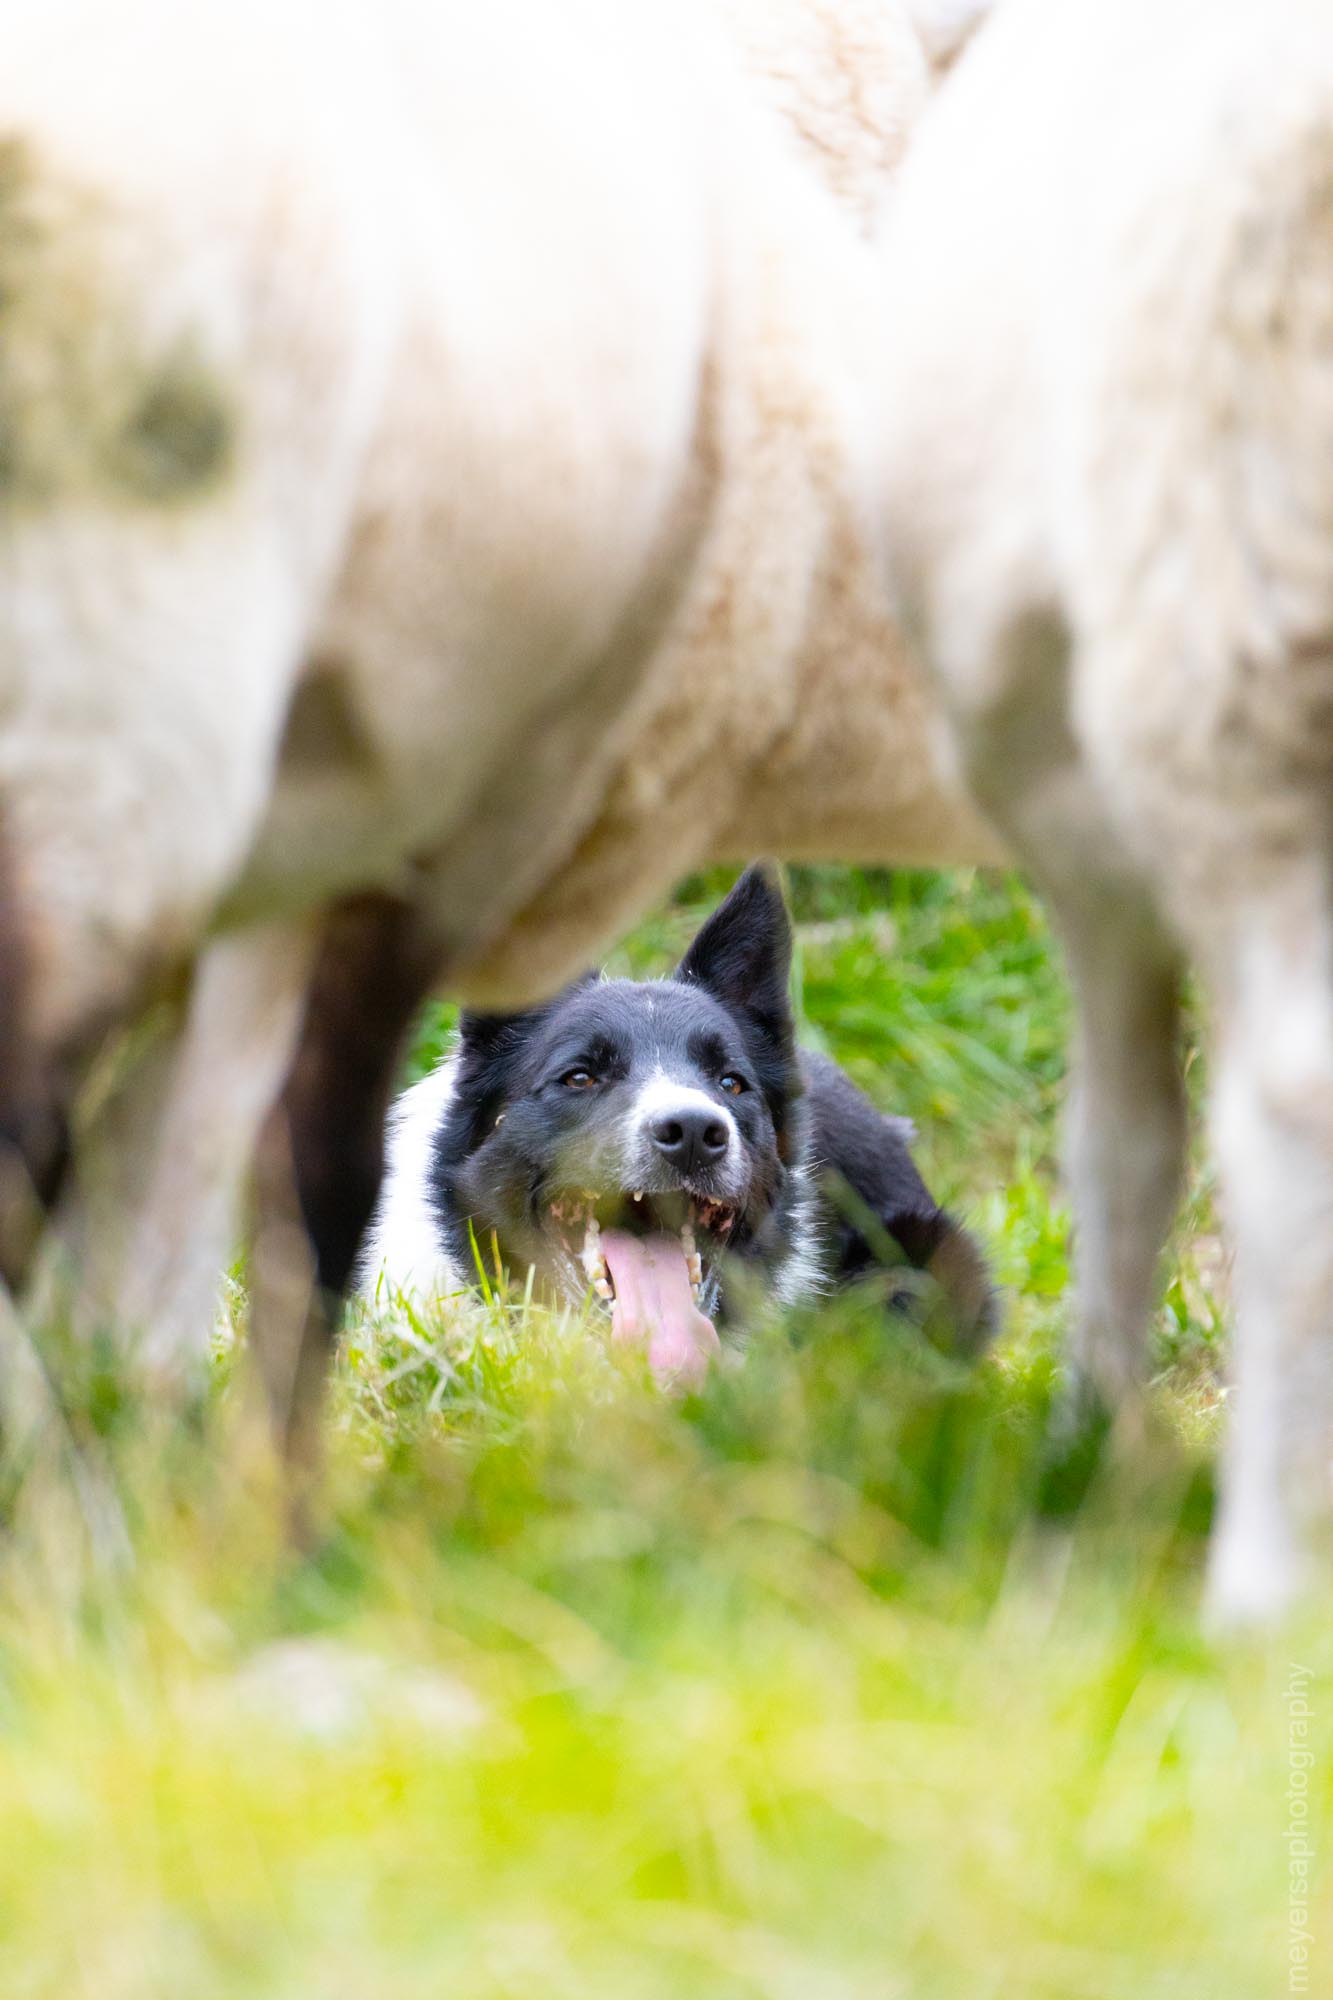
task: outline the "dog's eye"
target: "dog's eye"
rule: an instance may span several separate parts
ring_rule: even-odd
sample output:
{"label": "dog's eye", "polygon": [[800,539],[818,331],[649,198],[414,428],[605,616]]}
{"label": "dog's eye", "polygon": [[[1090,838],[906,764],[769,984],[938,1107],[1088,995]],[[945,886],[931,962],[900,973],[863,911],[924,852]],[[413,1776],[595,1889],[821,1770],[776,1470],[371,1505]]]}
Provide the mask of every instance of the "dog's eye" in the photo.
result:
{"label": "dog's eye", "polygon": [[563,1074],[560,1079],[562,1086],[576,1090],[586,1089],[595,1085],[597,1080],[592,1072],[582,1067],[576,1067]]}
{"label": "dog's eye", "polygon": [[729,1094],[740,1095],[748,1088],[746,1081],[742,1076],[735,1072],[726,1072],[719,1079],[719,1087]]}

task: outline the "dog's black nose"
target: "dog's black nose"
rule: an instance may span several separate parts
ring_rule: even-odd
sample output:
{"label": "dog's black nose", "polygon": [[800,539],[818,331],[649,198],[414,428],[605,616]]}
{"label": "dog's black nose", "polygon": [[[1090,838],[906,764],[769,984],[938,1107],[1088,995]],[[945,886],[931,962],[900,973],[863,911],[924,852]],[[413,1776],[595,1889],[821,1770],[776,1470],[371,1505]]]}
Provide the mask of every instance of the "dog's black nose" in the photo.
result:
{"label": "dog's black nose", "polygon": [[726,1123],[706,1108],[682,1107],[653,1119],[649,1127],[649,1135],[656,1149],[680,1173],[688,1175],[702,1167],[715,1164],[728,1151],[729,1135]]}

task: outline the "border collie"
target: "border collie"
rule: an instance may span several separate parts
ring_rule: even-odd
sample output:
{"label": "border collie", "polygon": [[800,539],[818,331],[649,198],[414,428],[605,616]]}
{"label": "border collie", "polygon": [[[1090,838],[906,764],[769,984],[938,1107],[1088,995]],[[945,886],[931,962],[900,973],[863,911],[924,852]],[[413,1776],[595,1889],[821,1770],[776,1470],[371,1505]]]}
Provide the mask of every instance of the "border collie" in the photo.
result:
{"label": "border collie", "polygon": [[[831,1060],[796,1049],[789,993],[791,927],[779,885],[767,869],[752,867],[701,929],[672,978],[643,983],[587,977],[536,1009],[512,1016],[463,1015],[456,1050],[430,1076],[403,1094],[390,1113],[384,1190],[361,1264],[360,1291],[372,1297],[380,1282],[425,1296],[460,1290],[495,1259],[513,1276],[531,1271],[538,1294],[583,1300],[591,1287],[610,1307],[613,1338],[644,1344],[657,1377],[696,1383],[719,1344],[714,1323],[732,1321],[756,1293],[792,1302],[886,1270],[885,1301],[898,1309],[926,1292],[945,1308],[953,1350],[974,1354],[994,1330],[997,1302],[976,1243],[932,1198],[911,1158],[909,1121],[884,1117]],[[911,1280],[913,1266],[936,1282]]]}

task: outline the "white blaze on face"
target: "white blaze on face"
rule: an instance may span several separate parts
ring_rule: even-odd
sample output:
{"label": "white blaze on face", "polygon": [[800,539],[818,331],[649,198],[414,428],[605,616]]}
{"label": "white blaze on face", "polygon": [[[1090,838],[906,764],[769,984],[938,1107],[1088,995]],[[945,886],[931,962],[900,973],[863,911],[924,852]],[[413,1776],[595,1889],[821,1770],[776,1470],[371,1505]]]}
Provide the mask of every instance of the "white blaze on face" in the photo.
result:
{"label": "white blaze on face", "polygon": [[[644,1346],[658,1382],[679,1388],[698,1387],[720,1345],[715,1327],[699,1307],[694,1290],[703,1277],[692,1231],[688,1226],[678,1235],[655,1233],[640,1237],[620,1228],[599,1232],[595,1251],[598,1271],[606,1270],[605,1293],[612,1299],[612,1340]],[[654,1142],[653,1127],[674,1119],[685,1123],[702,1117],[725,1128],[728,1144],[713,1164],[712,1175],[720,1194],[742,1194],[744,1176],[739,1129],[731,1111],[703,1089],[670,1077],[660,1065],[635,1095],[625,1115],[622,1134],[625,1186],[651,1185],[665,1163]]]}
{"label": "white blaze on face", "polygon": [[740,1145],[738,1128],[732,1112],[703,1090],[674,1079],[659,1067],[637,1093],[626,1114],[624,1130],[624,1152],[628,1179],[647,1167],[654,1157],[652,1129],[658,1122],[674,1118],[685,1120],[703,1114],[726,1127],[728,1144],[714,1168],[719,1193],[738,1194]]}

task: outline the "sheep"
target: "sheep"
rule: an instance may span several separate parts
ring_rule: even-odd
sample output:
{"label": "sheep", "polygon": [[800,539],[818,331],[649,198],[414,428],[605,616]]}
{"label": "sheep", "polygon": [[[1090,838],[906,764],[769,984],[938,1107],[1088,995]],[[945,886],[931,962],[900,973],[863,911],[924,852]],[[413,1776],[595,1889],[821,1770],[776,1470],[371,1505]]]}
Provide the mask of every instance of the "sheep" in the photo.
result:
{"label": "sheep", "polygon": [[[856,169],[821,180],[828,138],[774,61],[717,8],[528,0],[169,5],[130,0],[109,20],[87,0],[24,0],[9,13],[0,101],[0,849],[0,1122],[50,1200],[59,1174],[58,1112],[75,1115],[77,1182],[62,1195],[37,1294],[69,1258],[94,1309],[144,1329],[146,1363],[167,1376],[198,1356],[235,1187],[269,1100],[291,1074],[262,1150],[273,1186],[293,1165],[320,1288],[340,1293],[377,1188],[381,1117],[395,1050],[418,999],[436,981],[476,1004],[533,998],[575,970],[623,919],[698,860],[748,849],[911,858],[992,857],[1001,845],[963,793],[889,611],[872,552],[866,397],[887,296],[873,174],[891,173],[929,81],[897,0],[859,6],[887,39],[879,151],[848,125]],[[271,1381],[307,1367],[278,1353]]]}
{"label": "sheep", "polygon": [[1333,634],[1333,14],[1323,0],[1005,0],[964,55],[913,138],[884,245],[899,293],[880,372],[881,542],[903,617],[938,680],[976,797],[1046,891],[1059,924],[1078,1001],[1077,1074],[1067,1151],[1078,1230],[1078,1298],[1071,1361],[1083,1394],[1117,1410],[1141,1382],[1158,1263],[1179,1190],[1186,1117],[1177,1050],[1181,965],[1198,968],[1211,1012],[1211,1121],[1235,1252],[1235,1377],[1207,1595],[1219,1622],[1271,1619],[1300,1591],[1328,1511],[1333,1359],[1333,914],[1328,894]]}
{"label": "sheep", "polygon": [[[468,952],[454,948],[449,987],[475,1006],[509,1007],[556,988],[689,866],[762,854],[939,863],[1005,860],[1005,848],[965,795],[916,670],[893,623],[867,539],[860,469],[844,467],[820,492],[818,541],[793,566],[790,496],[769,487],[774,426],[761,380],[758,418],[718,441],[736,472],[637,699],[631,701],[573,845],[555,845],[530,894]],[[887,297],[878,262],[859,252],[844,224],[872,243],[884,216],[884,198],[931,83],[897,8],[871,0],[708,0],[741,54],[742,86],[779,115],[783,150],[794,140],[803,184],[813,176],[843,211],[835,216],[770,153],[771,120],[744,121],[767,222],[777,222],[784,276],[825,263],[820,296],[838,315],[839,345],[817,377],[782,364],[781,405],[820,410],[828,390],[850,395]],[[383,1163],[383,1126],[394,1058],[432,955],[400,909],[361,906],[323,954],[311,1005],[279,1128],[266,1134],[263,1180],[280,1214],[292,1169],[301,1192],[299,1216],[315,1244],[314,1287],[294,1348],[273,1330],[258,1342],[273,1404],[292,1433],[318,1404],[297,1385],[319,1383],[330,1324],[323,1303],[344,1293],[377,1194]],[[934,38],[932,60],[947,61],[986,5],[976,0]],[[476,870],[495,892],[494,827],[478,836]],[[261,1302],[267,1286],[263,1231],[251,1266]],[[366,991],[393,996],[382,1019],[367,1013]],[[763,708],[776,670],[782,719]],[[511,829],[518,813],[519,787],[501,802]],[[772,542],[774,493],[782,510],[784,538]],[[290,1269],[279,1257],[276,1290],[291,1291]]]}

